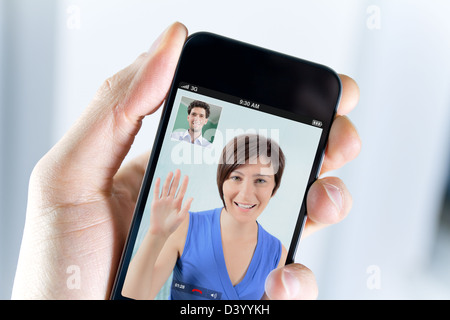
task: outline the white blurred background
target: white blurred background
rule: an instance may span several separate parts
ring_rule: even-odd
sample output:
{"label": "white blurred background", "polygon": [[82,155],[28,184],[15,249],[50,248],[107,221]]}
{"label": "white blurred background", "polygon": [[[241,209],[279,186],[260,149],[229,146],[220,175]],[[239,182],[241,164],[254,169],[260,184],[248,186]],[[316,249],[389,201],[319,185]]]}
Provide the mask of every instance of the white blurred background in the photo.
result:
{"label": "white blurred background", "polygon": [[[302,241],[297,258],[315,272],[319,287],[319,299],[450,299],[450,193],[449,189],[450,109],[450,3],[444,0],[425,1],[411,0],[383,1],[371,0],[272,1],[254,0],[250,1],[122,0],[0,0],[0,300],[10,298],[25,217],[28,178],[34,165],[64,133],[76,119],[105,79],[130,63],[142,52],[148,49],[153,41],[172,22],[181,21],[193,32],[206,30],[327,65],[338,72],[350,75],[359,83],[361,94],[360,104],[349,116],[357,127],[363,142],[362,152],[356,160],[336,172],[346,183],[354,197],[353,209],[347,219]],[[146,119],[129,156],[133,157],[151,147],[158,116]]]}

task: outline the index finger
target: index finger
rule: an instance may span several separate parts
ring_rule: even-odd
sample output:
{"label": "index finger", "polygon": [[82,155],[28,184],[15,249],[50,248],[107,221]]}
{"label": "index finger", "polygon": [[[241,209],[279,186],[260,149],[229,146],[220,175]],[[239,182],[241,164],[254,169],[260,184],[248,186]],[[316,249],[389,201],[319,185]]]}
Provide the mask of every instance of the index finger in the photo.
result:
{"label": "index finger", "polygon": [[337,115],[345,115],[354,109],[357,104],[359,100],[360,94],[359,88],[355,80],[348,76],[343,74],[338,74],[341,80],[342,86],[342,92],[340,101],[339,106],[337,111]]}
{"label": "index finger", "polygon": [[187,190],[189,180],[188,176],[184,176],[181,186],[175,198],[181,201],[182,201]]}

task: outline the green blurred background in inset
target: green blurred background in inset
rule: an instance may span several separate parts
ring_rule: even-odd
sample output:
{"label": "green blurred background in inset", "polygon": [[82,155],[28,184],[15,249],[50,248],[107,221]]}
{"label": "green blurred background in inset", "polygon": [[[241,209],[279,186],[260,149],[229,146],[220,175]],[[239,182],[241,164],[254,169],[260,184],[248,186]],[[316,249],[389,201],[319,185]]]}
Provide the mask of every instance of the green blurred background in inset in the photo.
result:
{"label": "green blurred background in inset", "polygon": [[[221,107],[209,104],[210,108],[210,115],[207,123],[202,129],[202,134],[204,138],[213,143],[215,135],[215,131],[217,128],[221,112]],[[194,99],[182,97],[178,110],[174,126],[172,132],[179,131],[183,131],[188,129],[189,125],[187,119],[187,109],[189,105]]]}

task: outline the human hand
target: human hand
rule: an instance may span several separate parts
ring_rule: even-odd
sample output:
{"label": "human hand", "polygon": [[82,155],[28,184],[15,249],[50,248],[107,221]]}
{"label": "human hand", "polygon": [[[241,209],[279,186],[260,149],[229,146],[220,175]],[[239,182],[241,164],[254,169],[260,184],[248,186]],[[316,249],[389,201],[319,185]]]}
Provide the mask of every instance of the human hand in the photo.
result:
{"label": "human hand", "polygon": [[150,222],[149,233],[167,238],[175,231],[185,218],[192,202],[193,198],[189,198],[182,207],[183,200],[188,184],[188,177],[185,176],[179,190],[177,191],[181,175],[180,170],[176,169],[175,176],[171,171],[167,176],[160,194],[160,177],[155,180],[154,197],[151,206]]}
{"label": "human hand", "polygon": [[154,112],[162,103],[170,86],[180,53],[187,36],[187,30],[181,23],[174,23],[159,37],[147,53],[142,54],[129,66],[105,81],[88,107],[80,118],[66,134],[36,165],[30,178],[26,222],[13,290],[12,298],[25,299],[105,299],[109,296],[126,238],[148,158],[144,155],[119,169],[124,158],[129,150],[145,116]]}
{"label": "human hand", "polygon": [[[105,81],[92,102],[76,124],[68,132],[37,164],[30,178],[29,195],[25,228],[12,298],[59,299],[100,299],[107,298],[111,289],[148,159],[148,153],[120,168],[122,161],[128,152],[145,116],[154,112],[162,103],[170,85],[180,52],[187,35],[187,29],[178,22],[167,29],[154,44],[148,53],[143,54],[131,65]],[[308,218],[305,235],[326,225],[338,222],[345,216],[351,205],[351,198],[342,182],[336,178],[326,178],[316,181],[308,195]],[[337,117],[330,134],[330,140],[323,166],[324,171],[334,169],[351,160],[360,145],[356,132],[346,117]],[[301,298],[314,296],[315,281],[310,270],[299,274],[293,273],[295,282],[302,285],[301,295],[291,289],[286,296],[286,278],[282,273],[296,264],[275,271],[268,280],[266,287],[269,298]],[[351,79],[343,78],[344,89],[339,114],[346,114],[356,103]],[[80,287],[75,289],[67,285],[71,265],[78,267]],[[327,194],[335,194],[330,186],[337,186],[342,202],[337,197],[334,203]]]}
{"label": "human hand", "polygon": [[[352,160],[359,154],[361,147],[361,141],[355,128],[346,115],[355,107],[359,99],[359,90],[355,81],[347,76],[340,75],[342,86],[342,94],[336,117],[332,125],[321,171],[321,175],[341,167]],[[302,234],[302,238],[307,236],[327,226],[337,223],[346,217],[352,206],[352,198],[344,183],[338,177],[323,177],[314,182],[307,195],[307,220]],[[318,294],[317,284],[313,273],[306,267],[298,263],[294,263],[274,270],[269,275],[266,281],[266,296],[270,299],[316,299]]]}

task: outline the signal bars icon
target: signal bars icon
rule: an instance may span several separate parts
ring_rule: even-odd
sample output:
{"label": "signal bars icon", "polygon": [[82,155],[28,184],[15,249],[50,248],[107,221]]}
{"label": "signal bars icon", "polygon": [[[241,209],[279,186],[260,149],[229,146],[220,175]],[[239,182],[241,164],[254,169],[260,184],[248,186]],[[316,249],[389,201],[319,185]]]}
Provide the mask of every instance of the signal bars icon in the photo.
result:
{"label": "signal bars icon", "polygon": [[185,89],[189,90],[190,86],[189,84],[185,84],[187,85],[182,85],[181,88],[183,89]]}

